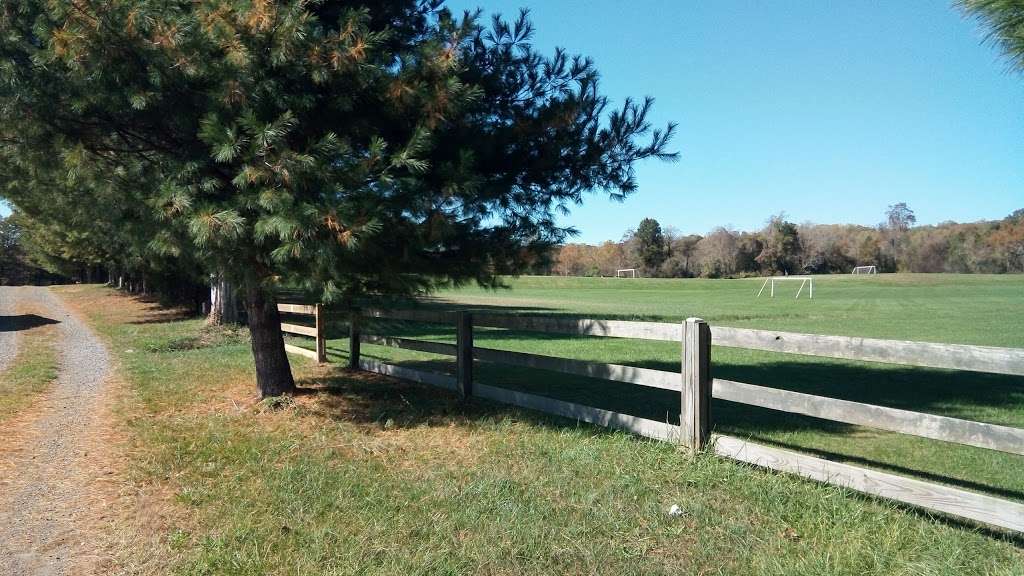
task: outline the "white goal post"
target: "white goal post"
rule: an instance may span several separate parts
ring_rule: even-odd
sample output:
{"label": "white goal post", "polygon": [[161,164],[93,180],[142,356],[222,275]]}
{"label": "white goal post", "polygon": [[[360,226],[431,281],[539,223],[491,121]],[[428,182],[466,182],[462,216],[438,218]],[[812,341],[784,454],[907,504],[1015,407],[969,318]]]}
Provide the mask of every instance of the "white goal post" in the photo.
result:
{"label": "white goal post", "polygon": [[[620,269],[616,270],[616,278],[622,277],[631,278],[636,278],[637,276],[635,268],[630,268],[628,269]],[[624,273],[629,273],[630,275],[628,276]]]}
{"label": "white goal post", "polygon": [[775,276],[766,278],[764,283],[758,292],[756,297],[760,297],[766,287],[770,286],[770,297],[774,297],[776,281],[790,280],[802,282],[794,298],[798,299],[806,286],[808,287],[808,298],[813,299],[813,277],[809,275],[794,275],[792,276]]}
{"label": "white goal post", "polygon": [[852,273],[856,275],[865,274],[877,274],[877,270],[876,266],[872,265],[865,266],[857,266],[853,268]]}

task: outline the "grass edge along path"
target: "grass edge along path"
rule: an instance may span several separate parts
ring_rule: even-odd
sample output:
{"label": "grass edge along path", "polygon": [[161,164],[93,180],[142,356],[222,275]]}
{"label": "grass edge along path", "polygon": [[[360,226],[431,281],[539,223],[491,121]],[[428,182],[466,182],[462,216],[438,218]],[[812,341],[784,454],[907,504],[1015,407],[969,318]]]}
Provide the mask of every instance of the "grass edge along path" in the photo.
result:
{"label": "grass edge along path", "polygon": [[[274,407],[254,401],[248,343],[228,340],[201,346],[201,321],[166,316],[157,308],[98,287],[77,287],[61,296],[93,302],[84,308],[93,324],[109,341],[133,393],[128,425],[135,438],[134,481],[158,487],[172,509],[160,541],[172,563],[161,572],[181,574],[475,574],[590,573],[645,574],[1020,574],[1024,553],[1011,541],[842,490],[725,461],[706,454],[690,458],[672,446],[482,402],[462,405],[451,395],[430,388],[292,359],[303,393]],[[679,517],[665,513],[673,503],[682,507]]]}

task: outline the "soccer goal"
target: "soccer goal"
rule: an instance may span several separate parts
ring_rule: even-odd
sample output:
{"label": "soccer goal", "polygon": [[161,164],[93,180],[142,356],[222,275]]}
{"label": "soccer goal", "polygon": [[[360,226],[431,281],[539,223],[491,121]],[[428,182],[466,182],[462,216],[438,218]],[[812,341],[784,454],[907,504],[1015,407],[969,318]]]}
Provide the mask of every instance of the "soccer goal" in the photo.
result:
{"label": "soccer goal", "polygon": [[616,277],[631,278],[636,278],[637,276],[636,269],[632,268],[628,269],[620,269],[616,270]]}
{"label": "soccer goal", "polygon": [[801,283],[795,297],[798,300],[806,286],[808,289],[808,298],[813,299],[813,277],[808,275],[793,275],[791,276],[783,276],[767,277],[756,297],[760,297],[767,287],[770,285],[770,297],[774,298],[775,290],[775,285],[777,281],[800,281]]}
{"label": "soccer goal", "polygon": [[872,265],[866,266],[857,266],[853,268],[852,274],[862,275],[863,274],[877,274],[876,266]]}

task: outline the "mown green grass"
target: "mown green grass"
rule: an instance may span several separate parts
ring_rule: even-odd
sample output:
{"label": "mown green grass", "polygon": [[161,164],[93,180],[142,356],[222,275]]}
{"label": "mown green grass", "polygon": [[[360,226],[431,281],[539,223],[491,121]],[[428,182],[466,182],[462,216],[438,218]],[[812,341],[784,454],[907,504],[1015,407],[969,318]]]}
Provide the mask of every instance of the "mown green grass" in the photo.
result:
{"label": "mown green grass", "polygon": [[775,298],[754,298],[764,278],[715,280],[707,279],[643,279],[528,277],[507,280],[508,288],[493,291],[472,287],[442,291],[437,296],[438,301],[472,307],[509,309],[538,314],[564,314],[678,321],[695,315],[717,325],[828,334],[997,346],[1024,347],[1024,275],[888,274],[865,276],[843,275],[816,276],[814,299],[794,298],[799,283],[791,281],[777,283]]}
{"label": "mown green grass", "polygon": [[[108,340],[135,395],[124,412],[139,447],[134,464],[138,481],[167,486],[181,512],[165,529],[167,551],[143,550],[174,559],[161,573],[188,574],[474,574],[1018,574],[1024,558],[1017,542],[823,485],[759,471],[707,455],[689,457],[669,445],[482,402],[466,405],[435,389],[332,368],[320,372],[301,359],[293,359],[302,386],[316,390],[275,411],[245,401],[253,370],[245,342],[222,342],[215,347],[179,350],[171,344],[196,335],[199,321],[175,321],[153,324],[115,317],[117,305],[88,306],[91,321]],[[73,303],[111,297],[99,288],[89,286],[63,295]],[[681,518],[665,514],[673,503],[684,508]]]}
{"label": "mown green grass", "polygon": [[57,378],[59,357],[55,348],[56,330],[53,326],[46,324],[20,330],[17,354],[5,371],[0,372],[0,423],[9,418],[32,403]]}

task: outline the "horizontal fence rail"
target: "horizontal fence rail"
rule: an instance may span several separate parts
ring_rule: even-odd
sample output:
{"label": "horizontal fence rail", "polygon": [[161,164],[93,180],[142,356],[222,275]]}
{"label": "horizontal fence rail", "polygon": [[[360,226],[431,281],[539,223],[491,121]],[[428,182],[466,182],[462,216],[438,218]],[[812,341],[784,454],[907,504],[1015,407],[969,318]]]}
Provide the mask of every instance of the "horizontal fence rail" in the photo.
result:
{"label": "horizontal fence rail", "polygon": [[361,342],[397,348],[442,355],[455,356],[457,347],[453,344],[411,339],[406,338],[369,335],[361,335]]}
{"label": "horizontal fence rail", "polygon": [[454,323],[456,317],[454,313],[423,310],[414,310],[410,309],[400,310],[385,310],[370,309],[359,312],[361,316],[371,318],[389,319],[430,323],[445,324]]}
{"label": "horizontal fence rail", "polygon": [[474,325],[515,330],[635,339],[667,341],[680,341],[682,331],[679,323],[647,322],[549,317],[518,316],[486,314],[474,314]]}
{"label": "horizontal fence rail", "polygon": [[719,436],[714,439],[714,452],[718,455],[773,470],[791,473],[815,480],[873,495],[899,501],[929,510],[936,511],[1019,532],[1024,532],[1024,505],[1018,503],[911,478],[826,460],[794,452],[761,445],[726,436]]}
{"label": "horizontal fence rail", "polygon": [[714,398],[792,413],[922,437],[1016,454],[1024,456],[1024,429],[1009,427],[832,398],[714,378],[712,389]]}
{"label": "horizontal fence rail", "polygon": [[487,385],[477,384],[475,388],[479,396],[488,399],[602,426],[626,431],[645,437],[666,441],[674,441],[678,436],[678,427],[671,424],[549,398]]}
{"label": "horizontal fence rail", "polygon": [[290,333],[315,337],[317,336],[317,329],[314,327],[310,327],[285,323],[281,323],[281,330],[285,332]]}
{"label": "horizontal fence rail", "polygon": [[[904,365],[1024,376],[1024,349],[913,342],[708,326],[697,318],[680,324],[415,310],[369,310],[350,317],[350,366],[447,389],[466,397],[475,396],[680,444],[696,450],[708,445],[718,455],[773,470],[791,473],[876,496],[1018,532],[1024,532],[1024,504],[724,436],[709,436],[711,418],[708,407],[711,398],[1024,456],[1024,429],[911,411],[709,377],[712,345],[748,349]],[[598,408],[474,382],[472,360],[525,367],[681,392],[680,426]],[[479,347],[473,345],[473,326],[580,335],[681,342],[681,373]],[[455,375],[410,368],[360,357],[360,342],[456,357]],[[458,344],[361,333],[362,317],[455,325]],[[280,312],[315,315],[317,328],[282,323],[282,331],[316,337],[318,352],[325,341],[321,306],[279,305]],[[317,358],[319,353],[287,345],[287,350]]]}
{"label": "horizontal fence rail", "polygon": [[453,391],[457,391],[457,383],[455,377],[440,373],[398,366],[371,359],[361,358],[358,363],[361,369],[402,379],[431,385]]}
{"label": "horizontal fence rail", "polygon": [[1024,375],[1024,349],[934,343],[793,333],[725,327],[712,327],[715,344],[720,346],[742,348],[776,352],[925,367],[961,370],[1012,375]]}
{"label": "horizontal fence rail", "polygon": [[316,312],[316,305],[288,304],[278,304],[278,308],[279,312],[308,315],[314,315]]}
{"label": "horizontal fence rail", "polygon": [[481,361],[514,365],[600,379],[634,384],[675,391],[681,391],[680,374],[671,372],[621,365],[600,363],[501,350],[484,348],[474,348],[474,357]]}
{"label": "horizontal fence rail", "polygon": [[286,352],[297,354],[314,360],[318,360],[317,356],[316,351],[285,343],[284,347]]}

